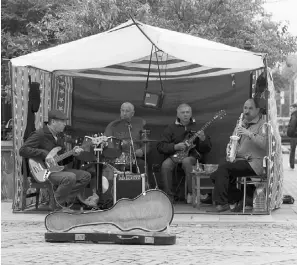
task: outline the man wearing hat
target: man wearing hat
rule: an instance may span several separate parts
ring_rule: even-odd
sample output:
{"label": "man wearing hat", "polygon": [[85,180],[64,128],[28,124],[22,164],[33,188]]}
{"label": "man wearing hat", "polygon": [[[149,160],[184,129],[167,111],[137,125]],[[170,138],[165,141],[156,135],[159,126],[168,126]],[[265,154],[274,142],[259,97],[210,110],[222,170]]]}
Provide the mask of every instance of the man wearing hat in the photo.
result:
{"label": "man wearing hat", "polygon": [[[38,130],[34,131],[25,142],[18,152],[23,158],[39,158],[49,163],[55,160],[49,153],[52,149],[58,146],[62,147],[58,154],[62,154],[65,153],[65,148],[63,138],[62,140],[59,134],[63,132],[66,125],[67,116],[62,112],[58,110],[51,110],[48,114],[48,124]],[[90,173],[82,170],[64,168],[62,172],[54,172],[50,174],[48,178],[55,188],[54,193],[55,198],[58,205],[63,210],[70,210],[65,207],[65,203],[69,202],[70,198],[75,198],[76,195],[80,201],[86,204],[86,203],[81,197],[81,193],[84,189],[91,179]],[[84,150],[81,148],[76,146],[74,156],[78,155]],[[63,160],[64,164],[71,162],[72,158],[70,157],[67,159]]]}

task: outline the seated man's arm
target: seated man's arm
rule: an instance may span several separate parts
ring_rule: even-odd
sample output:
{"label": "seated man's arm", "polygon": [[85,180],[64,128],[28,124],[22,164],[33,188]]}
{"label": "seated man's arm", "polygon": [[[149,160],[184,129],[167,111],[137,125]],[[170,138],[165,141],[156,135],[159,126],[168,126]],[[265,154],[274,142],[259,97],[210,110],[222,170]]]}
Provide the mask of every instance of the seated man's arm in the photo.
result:
{"label": "seated man's arm", "polygon": [[164,131],[160,142],[157,143],[157,149],[159,153],[167,155],[170,155],[175,153],[175,149],[174,148],[175,144],[172,139],[172,132],[170,128],[171,127],[167,127]]}
{"label": "seated man's arm", "polygon": [[43,138],[42,140],[42,135],[36,131],[32,133],[22,146],[19,151],[20,156],[27,158],[39,157],[43,159],[45,159],[49,151],[42,149],[39,148],[40,144],[40,142],[44,140]]}
{"label": "seated man's arm", "polygon": [[267,126],[265,125],[263,125],[259,128],[258,133],[253,133],[251,132],[249,137],[250,137],[251,140],[262,149],[266,151],[268,139],[267,136],[267,129],[266,131]]}
{"label": "seated man's arm", "polygon": [[113,124],[115,123],[112,122],[108,124],[105,130],[104,135],[108,137],[111,136],[113,136]]}

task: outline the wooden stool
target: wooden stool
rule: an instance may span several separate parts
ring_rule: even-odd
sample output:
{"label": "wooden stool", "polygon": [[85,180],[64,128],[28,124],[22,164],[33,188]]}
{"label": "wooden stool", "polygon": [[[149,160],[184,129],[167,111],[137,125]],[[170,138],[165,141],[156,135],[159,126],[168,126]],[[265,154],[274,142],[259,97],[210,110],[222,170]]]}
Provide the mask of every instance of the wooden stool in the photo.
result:
{"label": "wooden stool", "polygon": [[192,204],[194,208],[200,209],[200,191],[203,190],[207,190],[211,189],[213,193],[214,187],[215,186],[201,186],[201,182],[200,184],[201,179],[208,179],[210,178],[210,174],[204,172],[200,173],[196,172],[194,173],[192,173]]}

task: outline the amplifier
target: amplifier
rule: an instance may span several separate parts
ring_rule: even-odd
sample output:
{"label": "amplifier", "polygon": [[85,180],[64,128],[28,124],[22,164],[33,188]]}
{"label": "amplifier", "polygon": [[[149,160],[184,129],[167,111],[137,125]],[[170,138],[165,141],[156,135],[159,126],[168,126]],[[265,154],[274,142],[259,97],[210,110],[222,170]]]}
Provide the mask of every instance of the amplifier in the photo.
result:
{"label": "amplifier", "polygon": [[145,192],[145,174],[136,174],[129,172],[120,172],[122,173],[114,174],[113,189],[113,197],[114,205],[119,199],[123,198],[127,198],[132,199],[136,197],[142,193]]}

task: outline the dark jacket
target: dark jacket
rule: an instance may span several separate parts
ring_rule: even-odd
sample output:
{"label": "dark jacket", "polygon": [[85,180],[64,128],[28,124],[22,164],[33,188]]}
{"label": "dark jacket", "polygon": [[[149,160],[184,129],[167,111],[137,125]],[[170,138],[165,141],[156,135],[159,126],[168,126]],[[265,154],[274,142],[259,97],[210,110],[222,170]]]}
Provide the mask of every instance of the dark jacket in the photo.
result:
{"label": "dark jacket", "polygon": [[[20,149],[19,152],[20,155],[25,158],[40,158],[44,161],[48,154],[53,148],[58,146],[62,147],[58,154],[62,154],[65,152],[65,148],[63,139],[59,136],[58,137],[57,142],[55,139],[49,129],[47,125],[44,125],[44,127],[32,133],[31,134]],[[64,160],[63,164],[69,163],[74,158],[72,157],[69,158]]]}
{"label": "dark jacket", "polygon": [[[157,143],[157,149],[160,153],[165,155],[165,159],[170,156],[174,154],[177,150],[174,150],[174,145],[184,141],[186,137],[194,131],[198,131],[200,130],[194,120],[191,120],[188,126],[182,125],[178,120],[173,124],[168,125],[164,131],[160,142]],[[211,144],[210,137],[206,135],[205,141],[202,141],[197,137],[194,143],[196,147],[191,150],[189,154],[190,155],[198,159],[199,155],[195,150],[196,149],[200,154],[204,154],[210,151],[212,146]]]}
{"label": "dark jacket", "polygon": [[291,115],[291,116],[288,126],[287,132],[287,136],[293,138],[297,138],[297,111],[294,111]]}

